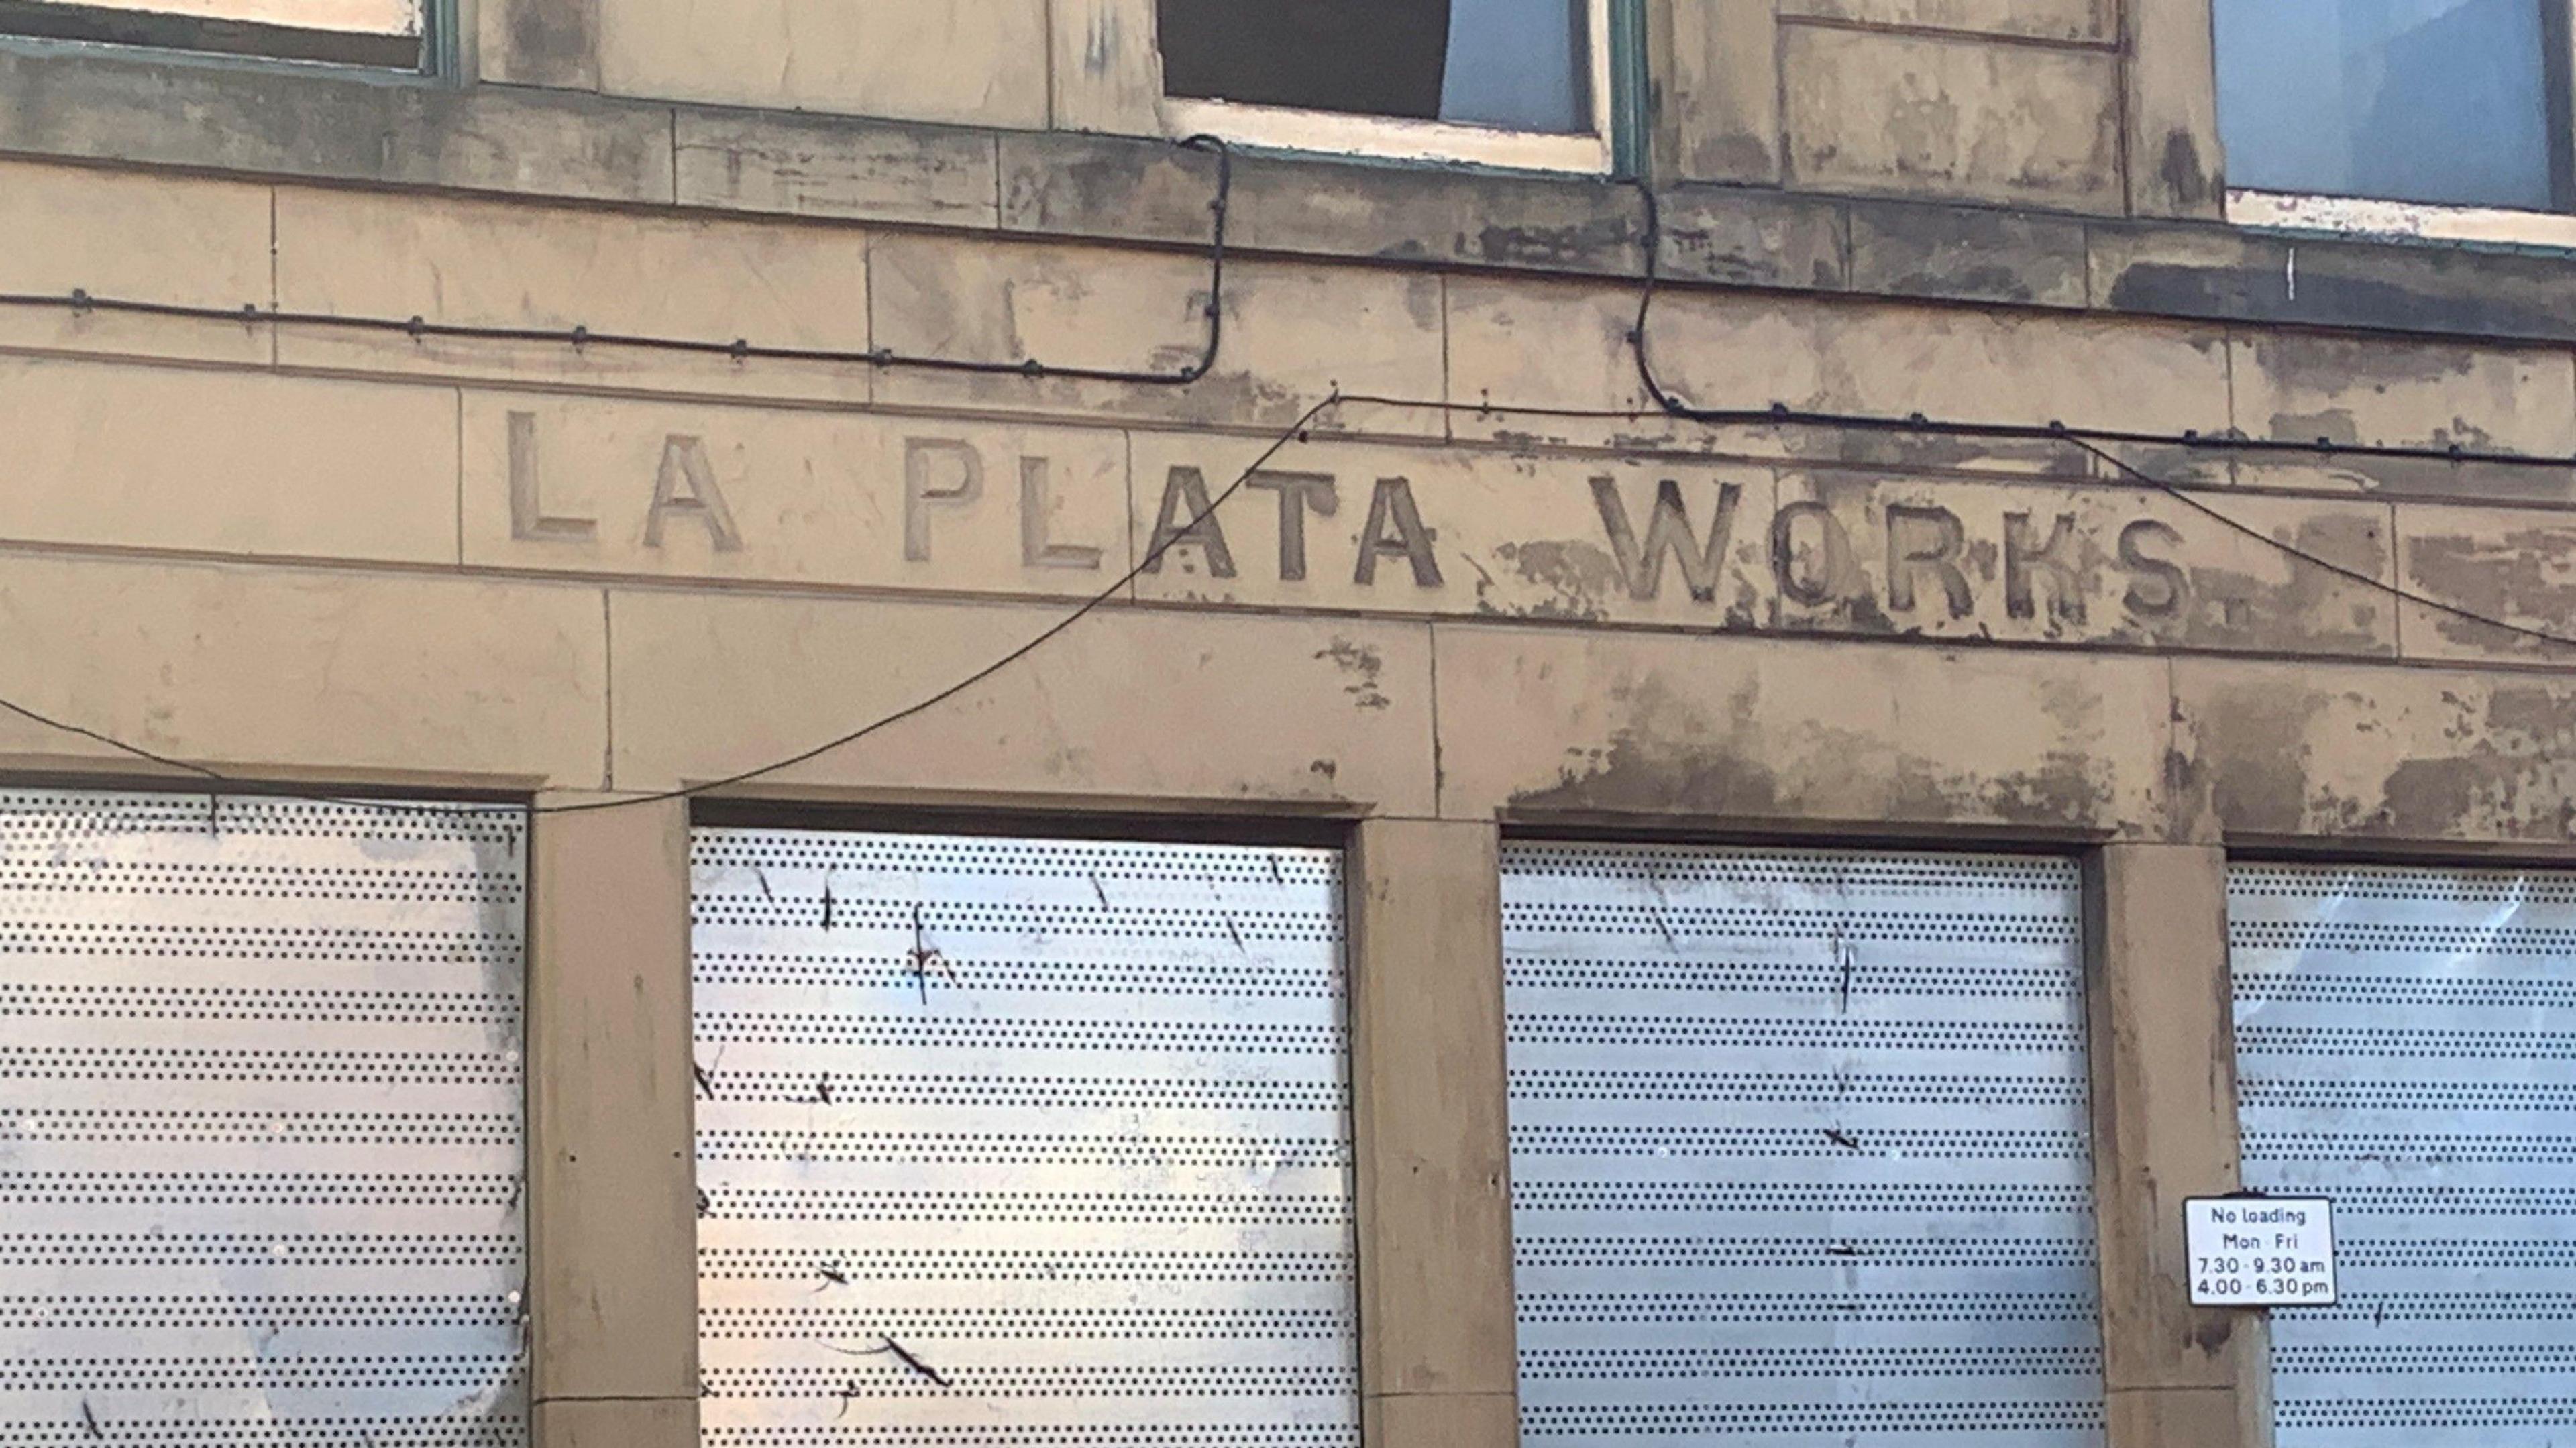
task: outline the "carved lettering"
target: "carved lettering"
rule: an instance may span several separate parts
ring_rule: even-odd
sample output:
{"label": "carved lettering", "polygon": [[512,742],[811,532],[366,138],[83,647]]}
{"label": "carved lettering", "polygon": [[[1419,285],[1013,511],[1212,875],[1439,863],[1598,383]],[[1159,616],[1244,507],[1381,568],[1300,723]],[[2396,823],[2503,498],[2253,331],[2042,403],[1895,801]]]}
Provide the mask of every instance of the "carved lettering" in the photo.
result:
{"label": "carved lettering", "polygon": [[1378,479],[1362,536],[1354,582],[1363,585],[1374,585],[1378,558],[1383,555],[1400,556],[1408,561],[1417,587],[1439,588],[1444,583],[1433,550],[1434,534],[1424,526],[1408,480],[1400,477]]}
{"label": "carved lettering", "polygon": [[514,411],[508,414],[508,464],[512,538],[527,541],[573,541],[593,537],[597,529],[596,519],[545,515],[541,498],[536,414]]}
{"label": "carved lettering", "polygon": [[[984,484],[984,467],[980,451],[962,440],[912,437],[905,441],[904,556],[908,561],[923,562],[931,560],[931,510],[935,507],[965,508],[980,499]],[[954,464],[953,474],[942,487],[939,464],[943,460]]]}
{"label": "carved lettering", "polygon": [[2154,520],[2137,520],[2125,526],[2118,539],[2118,556],[2122,565],[2137,575],[2123,600],[2131,612],[2146,618],[2170,618],[2179,615],[2187,598],[2188,579],[2183,569],[2171,559],[2150,554],[2143,545],[2152,540],[2161,549],[2176,549],[2184,542],[2178,530]]}
{"label": "carved lettering", "polygon": [[[1847,534],[1825,503],[1802,499],[1784,505],[1774,515],[1771,533],[1772,565],[1779,588],[1792,600],[1806,606],[1821,606],[1834,602],[1851,570],[1851,545]],[[1801,566],[1812,555],[1797,545],[1798,524],[1811,518],[1816,524],[1817,542],[1812,565]]]}
{"label": "carved lettering", "polygon": [[1290,472],[1255,472],[1246,477],[1246,486],[1277,493],[1279,548],[1279,576],[1282,581],[1304,581],[1307,577],[1305,513],[1310,509],[1319,517],[1333,517],[1338,509],[1336,482],[1332,475]]}
{"label": "carved lettering", "polygon": [[1929,570],[1940,583],[1952,618],[1966,617],[1973,612],[1974,602],[1968,579],[1958,562],[1965,548],[1965,531],[1960,519],[1945,507],[1890,504],[1886,509],[1889,607],[1895,612],[1912,612],[1916,605],[1916,574]]}
{"label": "carved lettering", "polygon": [[1098,570],[1103,550],[1095,546],[1052,542],[1050,528],[1049,460],[1038,456],[1021,457],[1021,526],[1023,561],[1025,566]]}
{"label": "carved lettering", "polygon": [[1175,466],[1169,470],[1153,536],[1143,566],[1145,572],[1157,574],[1173,549],[1186,546],[1199,548],[1204,557],[1209,577],[1231,580],[1238,573],[1225,536],[1216,518],[1203,473],[1195,467]]}
{"label": "carved lettering", "polygon": [[1716,510],[1705,544],[1700,544],[1689,518],[1678,480],[1661,479],[1641,553],[1621,494],[1614,478],[1595,476],[1590,483],[1596,507],[1609,538],[1617,568],[1634,598],[1644,602],[1658,598],[1666,554],[1678,562],[1689,594],[1696,602],[1714,602],[1721,582],[1741,494],[1740,486],[1731,482],[1720,485]]}
{"label": "carved lettering", "polygon": [[2037,615],[2033,571],[2043,571],[2051,581],[2049,615],[2053,623],[2084,624],[2087,612],[2076,561],[2078,550],[2075,514],[2058,514],[2046,544],[2035,547],[2031,513],[2013,512],[2004,515],[2004,565],[2007,612],[2012,618],[2029,619]]}
{"label": "carved lettering", "polygon": [[662,548],[666,519],[675,514],[702,522],[707,527],[714,548],[721,552],[738,551],[743,541],[710,465],[700,437],[671,433],[666,439],[643,539],[648,547]]}

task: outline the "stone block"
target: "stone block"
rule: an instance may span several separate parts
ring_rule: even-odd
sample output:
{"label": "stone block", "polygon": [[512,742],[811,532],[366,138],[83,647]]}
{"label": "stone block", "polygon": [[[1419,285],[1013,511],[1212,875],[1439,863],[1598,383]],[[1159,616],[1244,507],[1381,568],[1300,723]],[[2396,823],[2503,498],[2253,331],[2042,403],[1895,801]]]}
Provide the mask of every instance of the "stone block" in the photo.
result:
{"label": "stone block", "polygon": [[[760,784],[816,797],[1154,809],[1432,812],[1430,644],[1422,626],[1370,621],[1215,617],[1113,607],[1097,611],[981,684],[859,741],[762,777]],[[816,746],[947,691],[1065,620],[1063,607],[837,601],[737,595],[685,595],[637,589],[614,596],[617,777],[621,788],[654,788],[727,776]]]}
{"label": "stone block", "polygon": [[2409,504],[2396,509],[2399,538],[2399,581],[2409,593],[2446,607],[2408,601],[2399,605],[2404,652],[2407,658],[2456,661],[2517,660],[2554,664],[2576,661],[2576,520],[2557,509],[2455,507]]}
{"label": "stone block", "polygon": [[2026,841],[2036,829],[2136,838],[2161,837],[2169,701],[2162,659],[2096,654],[2055,656],[2045,670],[2002,651],[1631,634],[1459,624],[1438,626],[1443,816],[1557,823],[1658,821],[1770,827],[1936,825],[1953,832],[2000,826]]}
{"label": "stone block", "polygon": [[563,1400],[537,1403],[533,1418],[535,1448],[696,1448],[699,1442],[698,1401],[693,1397],[679,1401]]}
{"label": "stone block", "polygon": [[1852,291],[1920,298],[2081,309],[2088,304],[2084,225],[2072,218],[1894,202],[1857,202],[1850,205]]}
{"label": "stone block", "polygon": [[2120,145],[2119,66],[2112,53],[1792,24],[1783,32],[1784,127],[1790,184],[1818,190],[1959,198],[2082,212],[2117,213],[2126,200],[2118,164]]}
{"label": "stone block", "polygon": [[1035,129],[1049,124],[1047,0],[870,0],[858,6],[829,0],[618,0],[603,11],[600,45],[601,87],[611,94],[890,118]]}
{"label": "stone block", "polygon": [[13,540],[244,555],[423,563],[455,562],[456,397],[448,390],[286,377],[271,373],[182,369],[58,360],[0,359],[0,414],[10,418],[9,486],[0,489],[0,532]]}
{"label": "stone block", "polygon": [[[0,561],[0,649],[16,662],[11,695],[32,709],[180,759],[270,779],[507,789],[597,785],[606,751],[606,658],[598,590],[445,578],[229,565],[20,557]],[[130,763],[104,748],[14,717],[0,722],[0,749],[16,757]]]}
{"label": "stone block", "polygon": [[798,117],[769,112],[727,112],[688,108],[674,112],[675,192],[680,205],[802,216],[988,228],[998,224],[993,138],[970,130],[860,123],[833,118]]}
{"label": "stone block", "polygon": [[[421,196],[286,189],[278,197],[278,288],[285,310],[512,328],[618,333],[723,344],[742,338],[761,345],[860,352],[868,350],[866,235],[854,229],[673,215],[642,215]],[[293,365],[587,384],[594,386],[865,401],[874,379],[868,364],[758,360],[591,343],[412,337],[406,334],[298,324],[280,329],[279,358]]]}
{"label": "stone block", "polygon": [[479,0],[469,14],[475,23],[475,59],[481,80],[494,83],[593,91],[599,89],[600,0]]}
{"label": "stone block", "polygon": [[2183,658],[2174,661],[2176,826],[2191,837],[2251,844],[2308,837],[2450,844],[2495,842],[2564,845],[2576,831],[2576,685],[2549,674]]}
{"label": "stone block", "polygon": [[264,185],[0,160],[0,232],[12,240],[0,253],[0,292],[63,295],[64,306],[0,306],[0,345],[264,365],[271,359],[273,339],[264,325],[75,311],[67,299],[75,289],[100,297],[235,310],[270,303],[270,189]]}
{"label": "stone block", "polygon": [[1881,26],[1947,30],[2060,41],[2104,42],[2114,38],[2115,8],[2111,0],[1963,0],[1782,0],[1781,14]]}
{"label": "stone block", "polygon": [[[1000,408],[1091,417],[1102,412],[1255,429],[1285,427],[1333,390],[1437,400],[1444,373],[1440,277],[1427,273],[1237,261],[1226,272],[1223,345],[1212,373],[1185,387],[1044,377],[947,375],[896,368],[879,380],[879,401]],[[873,247],[871,296],[876,341],[900,353],[1011,363],[1034,358],[1051,366],[1174,373],[1202,356],[1209,303],[1207,262],[1199,256],[1032,243],[961,243],[954,238],[886,235]],[[1364,425],[1372,430],[1438,437],[1443,423],[1435,411],[1372,408]],[[1316,425],[1328,430],[1344,425],[1323,417]]]}

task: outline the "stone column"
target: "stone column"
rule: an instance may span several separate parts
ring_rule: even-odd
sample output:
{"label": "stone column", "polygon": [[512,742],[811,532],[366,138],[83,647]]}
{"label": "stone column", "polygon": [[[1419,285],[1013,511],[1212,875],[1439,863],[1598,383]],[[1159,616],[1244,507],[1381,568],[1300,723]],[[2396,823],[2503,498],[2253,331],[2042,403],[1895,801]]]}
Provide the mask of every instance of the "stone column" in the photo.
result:
{"label": "stone column", "polygon": [[1377,820],[1359,826],[1349,862],[1349,925],[1365,1441],[1373,1448],[1516,1448],[1518,1436],[1499,897],[1499,830],[1489,822]]}
{"label": "stone column", "polygon": [[[531,844],[528,1018],[528,1139],[534,1424],[536,1448],[695,1448],[698,1438],[696,1238],[687,804],[657,801],[604,810],[536,815]],[[606,802],[615,796],[560,794],[540,797],[540,807]]]}
{"label": "stone column", "polygon": [[2104,848],[2086,881],[2095,1168],[2110,1448],[2270,1448],[2268,1321],[2258,1312],[2193,1308],[2189,1298],[2182,1201],[2236,1190],[2240,1183],[2226,922],[2226,855],[2219,846],[2124,844]]}

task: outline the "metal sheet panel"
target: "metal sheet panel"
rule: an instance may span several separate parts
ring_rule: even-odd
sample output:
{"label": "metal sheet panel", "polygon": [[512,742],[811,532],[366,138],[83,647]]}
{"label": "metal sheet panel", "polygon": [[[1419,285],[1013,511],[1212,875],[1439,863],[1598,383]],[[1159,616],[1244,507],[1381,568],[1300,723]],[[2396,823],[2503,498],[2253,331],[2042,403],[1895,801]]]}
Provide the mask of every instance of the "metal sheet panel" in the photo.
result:
{"label": "metal sheet panel", "polygon": [[2076,869],[2057,860],[1663,848],[1514,846],[1504,853],[1514,1224],[1524,1442],[1610,1448],[1978,1444],[1980,1448],[2074,1448],[2101,1443],[2103,1418]]}
{"label": "metal sheet panel", "polygon": [[2230,928],[2245,1181],[2257,1190],[2330,1197],[2336,1206],[2339,1305],[2272,1312],[2276,1418],[2280,1448],[2539,1448],[2576,1442],[2576,875],[2430,869],[2240,866],[2230,871]]}
{"label": "metal sheet panel", "polygon": [[525,1443],[520,1025],[525,814],[519,810],[406,806],[385,809],[241,798],[0,792],[0,1444],[513,1446]]}
{"label": "metal sheet panel", "polygon": [[703,1442],[712,1445],[862,1444],[880,1448],[1351,1448],[1358,1443],[1351,1164],[1338,856],[1312,850],[713,829],[694,836]]}

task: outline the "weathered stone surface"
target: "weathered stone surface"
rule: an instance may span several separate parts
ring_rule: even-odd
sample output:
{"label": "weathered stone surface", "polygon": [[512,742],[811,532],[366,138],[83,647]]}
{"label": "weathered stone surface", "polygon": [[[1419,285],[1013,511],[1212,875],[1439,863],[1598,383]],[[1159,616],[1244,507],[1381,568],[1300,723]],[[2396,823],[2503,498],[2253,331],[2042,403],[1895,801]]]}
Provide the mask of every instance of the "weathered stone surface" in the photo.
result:
{"label": "weathered stone surface", "polygon": [[1847,287],[1857,293],[2082,308],[2088,301],[2084,224],[2071,218],[1891,202],[1857,202],[1849,204],[1851,262]]}
{"label": "weathered stone surface", "polygon": [[678,204],[757,212],[988,228],[997,225],[995,150],[991,135],[970,130],[886,124],[862,125],[830,118],[684,109],[674,115]]}
{"label": "weathered stone surface", "polygon": [[2263,331],[2237,334],[2232,340],[2235,426],[2254,437],[2350,444],[2431,447],[2576,456],[2576,359],[2565,352],[2403,342],[2382,338]]}
{"label": "weathered stone surface", "polygon": [[2309,838],[2565,843],[2576,830],[2576,683],[2553,675],[2181,658],[2173,662],[2177,727],[2175,770],[2181,828],[2234,841]]}
{"label": "weathered stone surface", "polygon": [[1055,129],[1150,136],[1159,133],[1163,85],[1154,0],[1059,0],[1049,6],[1051,56],[1050,71],[1052,125]]}
{"label": "weathered stone surface", "polygon": [[2384,505],[2222,495],[2213,504],[2255,537],[2161,492],[2119,487],[2067,490],[1886,477],[1867,473],[1784,473],[1771,530],[1774,580],[1769,627],[1789,631],[2040,641],[2085,641],[2202,649],[2391,656],[2398,650],[2395,611],[2385,590],[2302,560],[2291,549],[2384,584],[2392,576],[2394,545]]}
{"label": "weathered stone surface", "polygon": [[[1440,278],[1434,274],[1239,261],[1226,271],[1223,345],[1213,371],[1187,387],[1065,378],[949,374],[893,368],[877,384],[880,402],[1010,408],[1088,417],[1109,413],[1254,428],[1284,428],[1336,389],[1401,398],[1438,398],[1444,374]],[[887,234],[873,245],[871,299],[876,343],[902,353],[1003,363],[1037,359],[1051,366],[1175,374],[1200,359],[1207,331],[1209,267],[1194,255],[1019,242],[962,245],[948,238]],[[1365,425],[1388,433],[1437,436],[1443,424],[1435,411],[1377,408]]]}
{"label": "weathered stone surface", "polygon": [[487,82],[595,91],[599,85],[600,0],[478,0],[471,12],[476,28],[474,51],[480,78]]}
{"label": "weathered stone surface", "polygon": [[1972,198],[2077,211],[2116,212],[2120,209],[2118,61],[2109,53],[1809,26],[1789,26],[1783,36],[1784,117],[1790,182],[1800,188]]}
{"label": "weathered stone surface", "polygon": [[[281,781],[381,782],[501,789],[599,785],[606,744],[606,664],[600,594],[594,589],[295,568],[19,556],[0,560],[0,647],[15,663],[10,696],[33,709],[178,758]],[[131,765],[125,756],[20,719],[0,720],[0,749],[17,756]]]}
{"label": "weathered stone surface", "polygon": [[2223,151],[2218,125],[2212,6],[2196,0],[2132,0],[2118,8],[2126,54],[2124,112],[2127,135],[2125,164],[2129,212],[2135,216],[2221,220],[2225,210]]}
{"label": "weathered stone surface", "polygon": [[1649,67],[1660,82],[1649,89],[1648,108],[1653,129],[1649,151],[1659,179],[1776,185],[1780,178],[1780,79],[1775,6],[1768,0],[1651,0],[1645,8]]}
{"label": "weathered stone surface", "polygon": [[736,408],[478,391],[465,397],[464,552],[467,562],[512,568],[1056,597],[1089,596],[1129,568],[1127,441],[1115,431]]}
{"label": "weathered stone surface", "polygon": [[1781,13],[1879,25],[1951,30],[2068,41],[2103,41],[2111,38],[2115,8],[2111,0],[1782,0]]}
{"label": "weathered stone surface", "polygon": [[1048,123],[1046,0],[986,0],[967,6],[948,0],[871,0],[860,6],[824,0],[620,0],[604,9],[600,40],[602,88],[621,95],[905,119],[1040,128]]}
{"label": "weathered stone surface", "polygon": [[1380,820],[1359,824],[1348,856],[1354,1139],[1357,1167],[1362,1382],[1378,1396],[1509,1394],[1516,1384],[1508,1123],[1498,830],[1491,821]]}
{"label": "weathered stone surface", "polygon": [[[2227,943],[2227,855],[2221,845],[2119,843],[2096,855],[2087,881],[2088,1037],[2093,1067],[2094,1166],[2103,1282],[2104,1381],[2113,1394],[2144,1389],[2212,1390],[2260,1403],[2267,1356],[2259,1314],[2193,1307],[2183,1222],[2185,1199],[2230,1194],[2241,1185]],[[2269,1440],[2226,1433],[2183,1440],[2218,1448],[2250,1448]],[[2117,1438],[2124,1448],[2160,1448],[2173,1439]]]}
{"label": "weathered stone surface", "polygon": [[[76,288],[98,297],[178,303],[231,310],[270,302],[270,188],[248,184],[0,161],[0,234],[12,239],[0,252],[0,292],[69,296]],[[61,307],[0,307],[0,345],[261,364],[269,360],[272,343],[264,328],[237,323],[76,312],[68,303]]]}
{"label": "weathered stone surface", "polygon": [[[1430,815],[1433,801],[1429,640],[1424,626],[1376,621],[1217,617],[1116,608],[1096,612],[1013,668],[922,714],[760,781],[808,796],[1115,808],[1274,809]],[[906,603],[621,590],[613,597],[618,787],[649,788],[728,775],[808,749],[943,691],[1064,619],[1062,606]]]}
{"label": "weathered stone surface", "polygon": [[219,66],[96,54],[21,53],[0,54],[0,151],[298,177],[636,202],[668,202],[672,196],[669,108],[621,105],[580,94],[498,86],[464,88],[268,66]]}
{"label": "weathered stone surface", "polygon": [[[1666,390],[1698,408],[1763,410],[1780,403],[1794,409],[2038,426],[2051,421],[2119,430],[2220,429],[2227,414],[2226,354],[2219,330],[1960,309],[1870,306],[1805,298],[1676,291],[1659,302],[1648,323],[1649,355]],[[1614,287],[1542,286],[1461,278],[1449,288],[1451,398],[1507,406],[1633,409],[1641,416],[1600,421],[1503,412],[1453,416],[1456,435],[1509,441],[1727,452],[1916,469],[1993,468],[2079,474],[2094,466],[2087,453],[2053,441],[1811,428],[1723,427],[1666,419],[1648,402],[1627,339],[1637,317],[1634,292]]]}
{"label": "weathered stone surface", "polygon": [[699,1391],[694,1167],[688,802],[565,792],[540,796],[529,843],[528,1088],[528,1212],[533,1396],[614,1400],[631,1411],[614,1437],[571,1431],[538,1442],[671,1443],[664,1420],[693,1405]]}
{"label": "weathered stone surface", "polygon": [[[277,195],[277,285],[285,310],[499,327],[620,333],[723,344],[740,337],[763,345],[865,352],[868,347],[866,234],[844,226],[764,224],[700,216],[635,214],[290,188]],[[655,389],[864,401],[877,371],[863,362],[737,361],[725,355],[564,342],[412,337],[400,332],[290,325],[279,330],[279,358],[294,364]]]}
{"label": "weathered stone surface", "polygon": [[[1404,167],[1344,165],[1322,172],[1312,160],[1238,154],[1235,161],[1229,237],[1246,250],[1617,275],[1638,274],[1641,209],[1630,187],[1594,178],[1506,176]],[[1021,232],[1204,246],[1209,236],[1216,175],[1214,158],[1165,142],[1104,137],[1005,136],[1000,139],[1004,227]]]}
{"label": "weathered stone surface", "polygon": [[[2561,509],[2483,508],[2408,505],[2399,509],[2400,582],[2408,592],[2446,607],[2410,602],[2401,605],[2404,652],[2408,658],[2470,661],[2516,659],[2561,664],[2576,662],[2576,521]],[[2499,620],[2513,627],[2498,627],[2485,619]]]}
{"label": "weathered stone surface", "polygon": [[455,553],[456,398],[443,390],[237,373],[26,359],[0,359],[0,415],[8,418],[7,486],[0,488],[0,534],[13,540],[277,557],[293,556],[412,563],[452,563]]}
{"label": "weathered stone surface", "polygon": [[1733,285],[1838,290],[1846,285],[1847,223],[1843,204],[1817,198],[1696,186],[1677,189],[1661,197],[1662,274],[1670,278]]}
{"label": "weathered stone surface", "polygon": [[2576,271],[2559,258],[2463,247],[2284,236],[2223,227],[2099,221],[2088,224],[2094,305],[2122,312],[2480,337],[2495,342],[2568,339],[2576,333]]}
{"label": "weathered stone surface", "polygon": [[2168,701],[2164,660],[2113,655],[2063,655],[2041,671],[2011,653],[1844,644],[1828,653],[1795,641],[1589,633],[1522,626],[1451,624],[1437,628],[1444,815],[1557,822],[1662,820],[1884,826],[1905,823],[2088,831],[2135,838],[2161,835]]}
{"label": "weathered stone surface", "polygon": [[698,1402],[694,1396],[680,1401],[541,1401],[534,1405],[532,1420],[536,1448],[690,1448],[699,1443]]}
{"label": "weathered stone surface", "polygon": [[1517,1395],[1511,1392],[1485,1394],[1454,1394],[1370,1395],[1362,1404],[1363,1441],[1381,1448],[1514,1448],[1520,1441]]}

